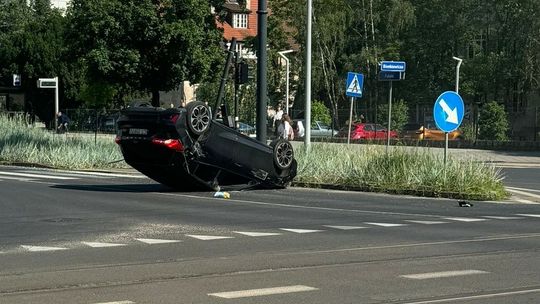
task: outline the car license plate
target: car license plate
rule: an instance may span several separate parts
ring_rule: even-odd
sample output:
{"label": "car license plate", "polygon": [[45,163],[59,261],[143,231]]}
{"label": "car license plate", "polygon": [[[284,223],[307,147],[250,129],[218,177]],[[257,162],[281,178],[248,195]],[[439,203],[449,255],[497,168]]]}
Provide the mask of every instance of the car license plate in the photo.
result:
{"label": "car license plate", "polygon": [[129,134],[132,135],[146,135],[148,134],[148,130],[146,129],[135,128],[131,128],[130,130],[129,128]]}

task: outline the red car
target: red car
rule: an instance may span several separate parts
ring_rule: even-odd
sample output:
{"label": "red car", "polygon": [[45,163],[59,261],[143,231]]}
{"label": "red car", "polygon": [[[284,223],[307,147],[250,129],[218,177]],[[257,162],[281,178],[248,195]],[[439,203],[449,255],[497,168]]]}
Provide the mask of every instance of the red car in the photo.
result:
{"label": "red car", "polygon": [[[355,140],[362,139],[387,139],[387,129],[383,126],[379,124],[367,123],[357,123],[352,125],[351,132],[351,139]],[[348,124],[339,131],[338,137],[347,137],[348,129]],[[390,138],[397,138],[397,131],[390,131]]]}

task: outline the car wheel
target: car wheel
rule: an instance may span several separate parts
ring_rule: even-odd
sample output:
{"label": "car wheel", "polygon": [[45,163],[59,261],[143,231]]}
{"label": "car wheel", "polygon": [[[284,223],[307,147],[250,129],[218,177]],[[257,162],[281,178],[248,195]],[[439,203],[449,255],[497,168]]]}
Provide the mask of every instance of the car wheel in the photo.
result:
{"label": "car wheel", "polygon": [[273,144],[273,159],[275,164],[278,169],[284,170],[289,168],[293,162],[294,158],[294,153],[293,148],[290,142],[286,140],[282,139],[277,139]]}
{"label": "car wheel", "polygon": [[197,136],[203,134],[209,127],[211,119],[210,108],[209,110],[208,106],[201,102],[191,102],[186,106],[187,112],[187,123],[189,128],[193,134]]}

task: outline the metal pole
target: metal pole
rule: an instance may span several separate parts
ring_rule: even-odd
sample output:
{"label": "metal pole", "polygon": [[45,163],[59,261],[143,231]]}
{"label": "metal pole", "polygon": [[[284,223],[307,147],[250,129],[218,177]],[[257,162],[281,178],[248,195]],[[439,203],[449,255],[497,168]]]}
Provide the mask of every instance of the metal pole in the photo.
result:
{"label": "metal pole", "polygon": [[347,143],[349,146],[351,137],[352,121],[353,108],[354,102],[354,97],[351,97],[351,101],[350,112],[349,121],[348,138]]}
{"label": "metal pole", "polygon": [[306,50],[306,63],[305,104],[305,136],[304,140],[306,152],[310,150],[311,142],[311,77],[311,64],[312,44],[311,40],[312,32],[312,0],[307,0],[307,27]]}
{"label": "metal pole", "polygon": [[391,122],[391,118],[392,100],[393,82],[394,81],[390,81],[389,84],[390,87],[389,92],[389,97],[388,116],[388,120],[387,135],[387,139],[386,152],[388,155],[388,152],[390,144],[390,138]]}
{"label": "metal pole", "polygon": [[[459,93],[459,80],[460,72],[459,74],[461,64],[463,60],[460,58],[454,56],[453,59],[457,61],[456,74],[456,84],[455,91],[458,95]],[[448,145],[449,137],[448,132],[445,132],[445,141],[444,158],[444,162],[445,166],[447,162],[448,150]]]}
{"label": "metal pole", "polygon": [[285,112],[288,116],[289,114],[289,99],[290,101],[289,93],[290,65],[290,60],[285,56],[283,55],[285,54],[293,52],[293,50],[285,50],[287,51],[282,51],[277,53],[285,60],[286,64],[286,93],[285,97],[286,101],[286,108]]}
{"label": "metal pole", "polygon": [[58,130],[58,122],[57,115],[59,111],[59,84],[58,77],[55,77],[55,84],[56,82],[55,89],[55,120],[55,129]]}
{"label": "metal pole", "polygon": [[235,68],[234,87],[234,124],[235,124],[234,128],[237,129],[238,127],[238,123],[239,119],[238,114],[238,99],[239,83],[238,74],[239,76],[238,59],[239,53],[235,51],[235,60],[234,64]]}
{"label": "metal pole", "polygon": [[267,4],[267,0],[259,0],[259,4],[257,13],[258,15],[258,46],[259,44],[257,64],[258,69],[257,80],[257,122],[256,126],[257,132],[257,140],[265,144],[267,140],[267,61],[267,21],[268,17]]}

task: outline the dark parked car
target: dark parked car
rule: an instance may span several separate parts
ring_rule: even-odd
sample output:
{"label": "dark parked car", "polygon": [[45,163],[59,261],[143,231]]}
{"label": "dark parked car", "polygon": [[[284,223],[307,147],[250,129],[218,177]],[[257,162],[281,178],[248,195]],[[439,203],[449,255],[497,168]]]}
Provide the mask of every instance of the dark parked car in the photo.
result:
{"label": "dark parked car", "polygon": [[254,187],[273,188],[286,187],[296,175],[297,167],[292,145],[287,141],[281,139],[273,141],[270,146],[260,142],[238,131],[232,126],[213,118],[209,107],[201,102],[191,102],[184,108],[170,108],[166,109],[140,105],[123,110],[118,120],[118,134],[116,140],[120,147],[125,160],[129,165],[151,178],[170,187],[181,190],[211,189],[216,190],[225,185],[247,184]]}

